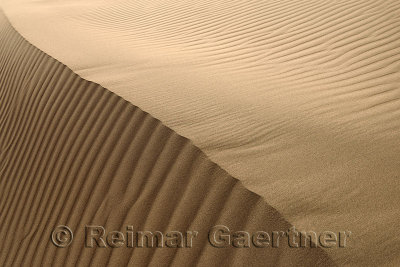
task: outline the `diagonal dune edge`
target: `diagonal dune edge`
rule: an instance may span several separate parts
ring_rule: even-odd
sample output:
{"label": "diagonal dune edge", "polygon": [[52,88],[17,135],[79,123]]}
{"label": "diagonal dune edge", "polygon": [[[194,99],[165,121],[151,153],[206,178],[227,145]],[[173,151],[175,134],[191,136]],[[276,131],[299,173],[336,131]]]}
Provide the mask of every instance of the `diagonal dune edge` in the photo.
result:
{"label": "diagonal dune edge", "polygon": [[[257,248],[241,249],[212,247],[207,240],[208,231],[213,225],[222,224],[234,230],[258,231],[285,231],[291,227],[282,215],[269,205],[259,196],[243,187],[241,183],[208,158],[189,140],[179,135],[148,114],[98,84],[84,80],[67,67],[30,44],[11,27],[4,14],[0,12],[0,238],[0,266],[21,265],[46,266],[54,265],[78,266],[123,266],[129,264],[159,266],[194,266],[241,266],[250,262],[255,266],[277,265],[310,266],[335,265],[322,248],[291,249],[286,242],[281,242],[279,248]],[[85,225],[101,225],[107,230],[123,230],[130,224],[135,230],[164,231],[175,230],[184,232],[190,230],[200,232],[191,248],[84,248]],[[68,225],[74,232],[74,242],[67,248],[56,248],[50,241],[51,231],[58,225]]]}
{"label": "diagonal dune edge", "polygon": [[350,241],[346,249],[326,249],[326,253],[339,265],[365,266],[400,265],[400,247],[398,226],[400,195],[400,39],[399,0],[343,0],[331,1],[309,0],[231,0],[209,1],[165,0],[161,1],[101,0],[39,0],[0,0],[4,13],[17,32],[33,45],[68,67],[85,80],[98,84],[152,115],[176,133],[187,138],[211,160],[243,183],[244,187],[261,196],[296,228],[317,231],[352,231]]}

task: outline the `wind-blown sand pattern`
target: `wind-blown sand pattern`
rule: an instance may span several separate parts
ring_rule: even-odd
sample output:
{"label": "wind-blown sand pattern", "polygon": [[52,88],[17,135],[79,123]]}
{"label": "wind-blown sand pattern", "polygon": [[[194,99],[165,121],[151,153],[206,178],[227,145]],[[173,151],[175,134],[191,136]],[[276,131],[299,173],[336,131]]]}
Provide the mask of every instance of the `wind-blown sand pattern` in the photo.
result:
{"label": "wind-blown sand pattern", "polygon": [[325,251],[338,265],[400,265],[400,247],[398,226],[400,195],[400,38],[399,1],[348,1],[287,0],[279,1],[193,1],[180,0],[158,1],[104,1],[100,0],[66,1],[2,0],[2,6],[11,23],[21,35],[34,45],[67,66],[86,80],[94,81],[150,114],[177,133],[189,139],[212,160],[279,211],[287,221],[301,229],[319,231],[352,230],[352,242],[349,248]]}
{"label": "wind-blown sand pattern", "polygon": [[[57,265],[78,266],[123,266],[127,264],[161,266],[199,265],[203,266],[242,265],[250,261],[259,266],[266,264],[293,264],[298,265],[323,264],[334,265],[322,249],[290,249],[284,241],[278,249],[218,249],[207,246],[208,229],[218,223],[239,229],[257,230],[264,229],[287,230],[290,226],[281,215],[258,196],[244,188],[240,182],[229,175],[209,159],[187,139],[175,133],[160,122],[123,99],[94,83],[86,81],[75,74],[71,70],[28,43],[9,24],[0,12],[0,99],[1,103],[0,112],[0,191],[0,266],[22,265],[45,266]],[[87,224],[104,226],[109,229],[123,230],[126,225],[131,225],[140,230],[166,230],[171,229],[184,231],[191,229],[199,231],[199,237],[191,249],[151,249],[139,248],[97,249],[83,248],[84,228]],[[64,224],[76,229],[74,244],[67,249],[58,249],[49,242],[50,232],[56,225]]]}

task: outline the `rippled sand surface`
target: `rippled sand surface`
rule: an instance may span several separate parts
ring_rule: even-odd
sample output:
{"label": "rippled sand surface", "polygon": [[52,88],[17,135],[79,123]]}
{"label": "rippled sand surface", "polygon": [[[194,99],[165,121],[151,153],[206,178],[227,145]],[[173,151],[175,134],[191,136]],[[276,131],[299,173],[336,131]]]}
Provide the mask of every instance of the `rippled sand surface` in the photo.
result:
{"label": "rippled sand surface", "polygon": [[390,264],[400,263],[397,221],[399,217],[400,189],[400,22],[399,17],[400,1],[319,1],[315,0],[301,1],[186,1],[182,0],[156,1],[104,1],[100,0],[64,1],[3,0],[1,4],[7,18],[22,37],[83,78],[98,84],[146,112],[179,135],[188,139],[205,154],[208,160],[215,163],[274,208],[291,224],[300,229],[319,231],[352,231],[351,243],[348,248],[323,250],[339,265]]}

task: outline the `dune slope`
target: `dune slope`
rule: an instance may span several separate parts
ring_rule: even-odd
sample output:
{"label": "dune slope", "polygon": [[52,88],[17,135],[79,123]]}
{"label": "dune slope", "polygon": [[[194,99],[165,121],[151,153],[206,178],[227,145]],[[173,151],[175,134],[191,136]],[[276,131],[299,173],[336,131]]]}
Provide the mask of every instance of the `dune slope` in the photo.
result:
{"label": "dune slope", "polygon": [[156,118],[177,133],[189,139],[215,163],[242,182],[245,187],[261,196],[293,225],[300,229],[318,231],[352,231],[352,241],[346,249],[325,251],[339,264],[367,265],[400,264],[400,246],[397,221],[400,216],[400,164],[400,0],[208,0],[200,1],[178,0],[113,0],[38,0],[0,0],[6,16],[17,31],[31,43],[85,79],[99,84]]}
{"label": "dune slope", "polygon": [[[208,229],[217,224],[223,224],[234,230],[281,230],[285,231],[291,226],[280,214],[257,195],[245,189],[241,183],[229,175],[209,159],[187,139],[177,134],[154,118],[120,97],[96,84],[82,79],[67,67],[31,45],[11,27],[4,15],[0,14],[0,266],[7,266],[122,266],[126,265],[175,266],[242,266],[250,261],[256,266],[279,264],[291,264],[299,266],[322,264],[334,265],[321,248],[290,249],[287,243],[282,242],[279,248],[257,248],[241,249],[212,247],[207,240]],[[84,248],[85,225],[101,225],[107,230],[124,231],[125,226],[132,226],[137,231],[198,231],[199,235],[193,242],[193,248]],[[50,242],[51,231],[58,225],[68,225],[74,232],[74,240],[68,248],[58,248]]]}

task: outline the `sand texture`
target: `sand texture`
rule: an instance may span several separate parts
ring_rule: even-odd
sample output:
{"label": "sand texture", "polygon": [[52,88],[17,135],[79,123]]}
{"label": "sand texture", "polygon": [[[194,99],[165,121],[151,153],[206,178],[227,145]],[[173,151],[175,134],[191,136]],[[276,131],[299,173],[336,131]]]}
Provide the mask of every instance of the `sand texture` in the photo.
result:
{"label": "sand texture", "polygon": [[[68,68],[31,45],[17,33],[0,13],[0,238],[0,266],[63,266],[124,266],[128,264],[136,266],[184,266],[233,266],[242,266],[250,261],[256,266],[283,264],[307,265],[314,264],[334,265],[322,249],[291,249],[283,241],[279,248],[219,249],[211,247],[207,240],[208,229],[217,224],[229,225],[232,229],[263,230],[286,230],[291,226],[277,211],[210,160],[186,138],[178,135],[151,116],[120,97],[96,84],[82,79]],[[174,249],[170,248],[83,248],[84,225],[103,225],[106,229],[121,230],[127,225],[132,225],[137,230],[199,230],[199,237],[194,241],[193,248]],[[75,230],[75,240],[69,248],[56,248],[49,240],[51,229],[60,224],[67,225]]]}
{"label": "sand texture", "polygon": [[[188,139],[209,159],[279,212],[287,222],[301,230],[324,231],[352,231],[351,243],[344,249],[323,249],[337,265],[400,265],[400,234],[397,227],[400,209],[400,0],[335,0],[329,1],[307,0],[233,0],[199,1],[177,0],[131,1],[79,0],[1,0],[0,5],[10,23],[24,39],[86,80],[98,84],[154,117],[178,135]],[[2,73],[11,72],[11,67],[3,67]],[[17,83],[22,79],[5,76]],[[10,52],[14,56],[23,59],[23,55]],[[107,163],[105,168],[113,168],[114,163]],[[11,105],[1,103],[1,110]],[[13,91],[8,87],[2,86],[1,90]],[[115,118],[126,118],[121,113]],[[250,208],[254,204],[242,203]]]}

